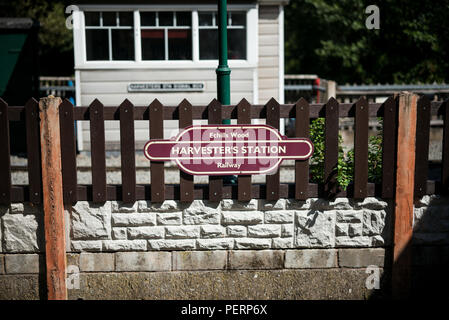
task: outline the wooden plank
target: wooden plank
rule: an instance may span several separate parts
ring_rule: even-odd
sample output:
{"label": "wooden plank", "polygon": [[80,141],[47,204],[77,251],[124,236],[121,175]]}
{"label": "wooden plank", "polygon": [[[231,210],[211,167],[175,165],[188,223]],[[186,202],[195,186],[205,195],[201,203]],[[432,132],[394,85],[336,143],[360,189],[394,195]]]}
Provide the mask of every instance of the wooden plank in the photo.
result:
{"label": "wooden plank", "polygon": [[360,98],[355,105],[355,124],[354,147],[354,199],[361,199],[365,198],[367,194],[368,172],[368,134],[369,124],[368,103],[364,98]]}
{"label": "wooden plank", "polygon": [[[181,171],[180,174],[180,202],[192,202],[194,199],[194,179],[193,175],[191,175],[185,172]],[[179,128],[182,129],[193,124],[192,115],[192,106],[185,98],[178,107],[179,111]]]}
{"label": "wooden plank", "polygon": [[444,124],[443,125],[443,136],[442,157],[442,161],[441,184],[441,193],[445,195],[449,195],[449,100],[446,100],[444,104],[442,105],[441,110],[443,117]]}
{"label": "wooden plank", "polygon": [[390,97],[384,102],[383,109],[383,116],[382,161],[382,198],[387,199],[394,199],[395,182],[396,178],[395,174],[396,168],[396,155],[397,133],[397,111],[398,105],[394,98]]}
{"label": "wooden plank", "polygon": [[[222,176],[209,176],[209,200],[212,201],[217,202],[222,200],[223,186],[223,180]],[[222,107],[221,103],[217,100],[213,99],[208,107],[208,124],[222,124],[222,110],[221,112]]]}
{"label": "wooden plank", "polygon": [[42,169],[43,202],[44,214],[45,246],[47,285],[48,300],[67,300],[66,277],[66,265],[64,211],[61,169],[61,150],[59,112],[60,98],[49,97],[40,99],[39,104],[40,126],[40,133]]}
{"label": "wooden plank", "polygon": [[73,112],[74,107],[70,101],[65,99],[59,107],[60,132],[61,146],[62,168],[63,189],[64,201],[64,205],[74,205],[77,201],[77,175],[75,131]]}
{"label": "wooden plank", "polygon": [[11,202],[11,176],[10,153],[10,135],[8,113],[8,106],[6,102],[0,98],[0,148],[3,150],[0,154],[0,204],[5,205],[9,205]]}
{"label": "wooden plank", "polygon": [[39,104],[35,99],[30,98],[25,105],[26,140],[27,148],[27,161],[29,185],[29,192],[30,202],[36,204],[40,204],[42,200],[42,186],[41,165],[40,144],[39,121]]}
{"label": "wooden plank", "polygon": [[[165,199],[165,192],[164,169],[164,162],[156,161],[150,161],[151,187],[151,202],[163,202]],[[150,139],[163,139],[163,105],[156,99],[149,105],[150,131]]]}
{"label": "wooden plank", "polygon": [[[237,197],[239,201],[251,201],[251,175],[239,175],[238,178],[238,197]],[[238,111],[237,120],[237,124],[251,124],[251,105],[246,99],[242,99],[237,106]]]}
{"label": "wooden plank", "polygon": [[409,296],[411,285],[411,245],[413,229],[413,207],[414,177],[415,163],[415,147],[416,127],[417,105],[418,96],[407,92],[399,94],[398,127],[397,158],[396,187],[394,221],[394,236],[392,286],[393,297],[398,298],[403,298]]}
{"label": "wooden plank", "polygon": [[91,148],[92,182],[93,202],[99,203],[107,201],[106,172],[105,147],[105,136],[103,110],[104,108],[100,101],[96,99],[90,104],[90,126]]}
{"label": "wooden plank", "polygon": [[[208,106],[204,105],[196,105],[192,107],[192,120],[202,119],[204,120],[208,119]],[[280,118],[292,118],[295,116],[296,104],[280,104]],[[105,106],[104,111],[104,120],[119,120],[119,107],[115,106]],[[148,106],[134,106],[134,120],[149,120]],[[164,120],[179,120],[178,106],[164,106]],[[265,105],[252,105],[251,110],[251,119],[265,119]],[[222,109],[222,119],[237,119],[237,105],[231,105]],[[89,107],[83,106],[77,106],[75,109],[75,120],[89,120]],[[321,103],[309,104],[310,112],[310,118],[318,118],[325,108],[325,104]],[[9,111],[10,121],[20,121],[23,117],[22,112],[24,107],[10,107]],[[339,106],[339,117],[352,117],[351,112],[353,105],[352,103],[341,103]],[[369,103],[369,117],[381,116],[382,103]],[[439,103],[432,102],[432,114],[436,114],[439,107]]]}
{"label": "wooden plank", "polygon": [[134,120],[134,108],[132,103],[127,99],[125,99],[120,106],[120,140],[121,162],[122,190],[122,198],[125,203],[132,203],[136,201],[136,174],[135,153]]}
{"label": "wooden plank", "polygon": [[[308,197],[309,175],[309,161],[297,160],[295,163],[295,199],[300,200],[306,200]],[[301,98],[296,104],[295,136],[302,138],[310,138],[310,133],[309,104],[305,99]]]}
{"label": "wooden plank", "polygon": [[[280,198],[279,194],[280,176],[279,168],[276,173],[270,175],[266,175],[266,200],[270,201],[274,201]],[[278,102],[273,98],[271,98],[266,105],[266,124],[270,125],[279,130],[280,122],[280,106]]]}
{"label": "wooden plank", "polygon": [[324,189],[326,197],[333,198],[338,191],[337,178],[338,151],[339,147],[338,143],[339,125],[339,107],[338,103],[334,98],[330,98],[325,107],[325,144],[324,167]]}
{"label": "wooden plank", "polygon": [[415,166],[415,181],[414,198],[420,198],[427,194],[428,163],[430,125],[431,115],[431,106],[430,101],[425,95],[419,99],[417,107],[416,141]]}

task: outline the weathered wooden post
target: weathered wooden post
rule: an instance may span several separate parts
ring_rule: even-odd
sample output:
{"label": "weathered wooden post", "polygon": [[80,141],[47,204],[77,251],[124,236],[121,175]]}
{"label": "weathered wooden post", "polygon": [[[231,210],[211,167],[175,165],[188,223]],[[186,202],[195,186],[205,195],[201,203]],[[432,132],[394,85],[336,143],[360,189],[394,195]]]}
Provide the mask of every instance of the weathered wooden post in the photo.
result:
{"label": "weathered wooden post", "polygon": [[44,219],[46,260],[48,300],[67,300],[66,277],[65,227],[64,224],[64,213],[61,162],[60,132],[59,111],[59,106],[62,102],[60,98],[50,97],[40,99],[39,103],[41,152]]}
{"label": "weathered wooden post", "polygon": [[399,94],[397,154],[396,188],[395,197],[394,224],[393,259],[392,282],[392,293],[394,298],[405,298],[410,294],[411,284],[411,245],[413,229],[414,183],[415,161],[415,147],[417,106],[418,96],[407,92],[403,92]]}

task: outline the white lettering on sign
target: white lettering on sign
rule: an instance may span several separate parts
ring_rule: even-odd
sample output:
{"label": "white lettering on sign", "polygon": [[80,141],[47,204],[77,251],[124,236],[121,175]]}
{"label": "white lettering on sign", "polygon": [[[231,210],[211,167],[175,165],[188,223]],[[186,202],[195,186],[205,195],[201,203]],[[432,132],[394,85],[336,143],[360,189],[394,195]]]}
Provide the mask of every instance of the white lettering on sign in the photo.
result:
{"label": "white lettering on sign", "polygon": [[169,92],[204,91],[205,85],[201,82],[197,83],[130,83],[128,86],[128,92]]}

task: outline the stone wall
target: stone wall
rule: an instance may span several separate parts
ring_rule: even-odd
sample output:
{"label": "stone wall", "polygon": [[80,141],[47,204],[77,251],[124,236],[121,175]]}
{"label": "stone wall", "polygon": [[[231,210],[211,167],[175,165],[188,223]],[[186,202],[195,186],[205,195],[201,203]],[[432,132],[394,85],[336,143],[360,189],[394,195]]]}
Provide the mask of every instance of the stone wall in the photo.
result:
{"label": "stone wall", "polygon": [[[365,287],[368,266],[373,265],[380,269],[383,283],[388,279],[391,266],[392,203],[374,198],[367,198],[362,201],[340,198],[333,201],[313,198],[303,202],[285,198],[274,202],[255,200],[247,202],[224,200],[219,203],[198,200],[186,205],[173,200],[158,204],[140,200],[131,205],[110,201],[100,205],[81,201],[66,213],[67,264],[79,270],[84,289],[70,291],[71,298],[117,298],[116,289],[123,287],[120,297],[137,299],[202,298],[289,298],[343,298],[365,299],[377,294]],[[0,207],[0,298],[40,298],[45,284],[43,213],[41,207],[28,204],[15,203],[8,207]],[[427,271],[421,273],[420,284],[442,283],[441,277],[430,283],[427,275],[436,275],[435,268],[449,265],[449,199],[436,196],[426,196],[416,202],[414,211],[413,266]],[[166,291],[153,292],[151,288],[141,294],[134,289],[142,283],[165,283]],[[251,287],[266,284],[265,295],[243,287],[236,293],[232,286],[241,279]],[[179,291],[175,288],[186,287],[185,281],[193,285],[204,283],[213,291]],[[96,289],[89,282],[104,283]],[[301,287],[291,287],[290,282]],[[308,278],[313,284],[306,283]]]}

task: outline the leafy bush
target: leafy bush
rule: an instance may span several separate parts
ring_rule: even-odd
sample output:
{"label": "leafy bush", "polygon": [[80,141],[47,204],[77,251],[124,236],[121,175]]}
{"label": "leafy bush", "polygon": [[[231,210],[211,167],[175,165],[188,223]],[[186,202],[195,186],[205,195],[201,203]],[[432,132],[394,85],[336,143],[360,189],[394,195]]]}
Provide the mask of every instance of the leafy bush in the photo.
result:
{"label": "leafy bush", "polygon": [[[310,178],[311,182],[318,183],[324,182],[324,164],[325,142],[324,128],[325,128],[325,118],[319,118],[312,121],[310,127],[310,136],[314,146],[314,153],[310,161]],[[380,183],[382,172],[382,139],[381,135],[378,135],[369,137],[368,146],[368,182]],[[338,140],[339,144],[337,170],[337,180],[340,186],[345,190],[350,183],[353,182],[354,170],[354,149],[349,150],[345,155],[342,146],[342,138],[339,134]]]}

